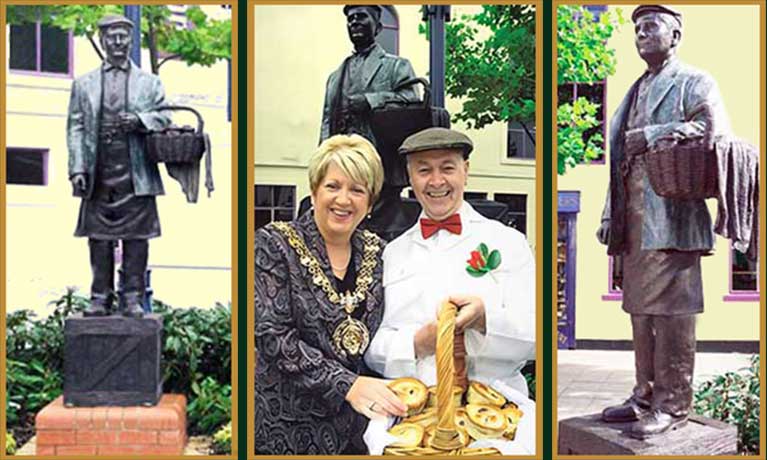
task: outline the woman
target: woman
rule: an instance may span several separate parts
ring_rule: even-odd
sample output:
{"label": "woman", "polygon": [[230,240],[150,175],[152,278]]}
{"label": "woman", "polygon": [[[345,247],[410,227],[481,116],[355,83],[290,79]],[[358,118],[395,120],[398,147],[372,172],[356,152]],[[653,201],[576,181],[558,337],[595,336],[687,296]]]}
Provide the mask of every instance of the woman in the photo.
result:
{"label": "woman", "polygon": [[382,262],[383,243],[376,235],[356,228],[370,211],[382,187],[383,170],[379,155],[368,141],[357,135],[336,135],[323,142],[309,161],[309,177],[313,210],[291,223],[272,223],[257,231],[255,245],[255,330],[257,354],[255,404],[255,450],[262,454],[306,454],[327,455],[368,453],[361,436],[370,418],[405,414],[406,407],[386,385],[386,381],[370,377],[362,355],[381,322],[383,311]]}

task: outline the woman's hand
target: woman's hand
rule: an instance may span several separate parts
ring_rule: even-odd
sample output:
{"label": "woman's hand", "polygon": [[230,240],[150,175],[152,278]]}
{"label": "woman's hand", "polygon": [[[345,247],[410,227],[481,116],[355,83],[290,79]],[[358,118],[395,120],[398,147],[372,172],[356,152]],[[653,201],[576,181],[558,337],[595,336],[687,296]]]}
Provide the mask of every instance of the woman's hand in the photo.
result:
{"label": "woman's hand", "polygon": [[361,376],[354,381],[345,398],[350,404],[354,410],[371,419],[385,418],[388,416],[405,416],[407,413],[407,406],[398,398],[394,392],[387,387],[387,380]]}

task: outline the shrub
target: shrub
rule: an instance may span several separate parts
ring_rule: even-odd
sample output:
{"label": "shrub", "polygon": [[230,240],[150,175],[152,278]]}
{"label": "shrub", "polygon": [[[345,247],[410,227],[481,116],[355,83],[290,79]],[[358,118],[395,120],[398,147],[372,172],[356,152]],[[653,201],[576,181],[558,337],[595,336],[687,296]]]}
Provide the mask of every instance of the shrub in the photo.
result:
{"label": "shrub", "polygon": [[728,372],[700,384],[694,394],[694,411],[700,415],[716,419],[737,426],[738,432],[738,448],[740,453],[747,455],[759,455],[760,385],[759,376],[760,360],[759,355],[753,355],[750,366],[735,372]]}
{"label": "shrub", "polygon": [[[209,309],[193,308],[174,308],[155,300],[152,310],[163,317],[163,391],[185,394],[189,403],[188,421],[191,433],[212,435],[214,429],[230,419],[231,371],[231,307],[218,304]],[[50,304],[55,308],[50,315],[39,320],[31,310],[22,310],[9,313],[6,318],[7,358],[7,391],[6,408],[8,427],[32,425],[36,412],[61,394],[63,383],[62,371],[63,365],[64,321],[69,315],[84,310],[90,300],[70,288],[65,295]]]}
{"label": "shrub", "polygon": [[5,451],[7,455],[11,455],[15,454],[17,445],[11,433],[7,432],[6,431],[5,450]]}
{"label": "shrub", "polygon": [[218,430],[217,430],[213,436],[213,442],[210,453],[213,455],[225,455],[231,453],[231,447],[232,427],[231,421],[223,426]]}

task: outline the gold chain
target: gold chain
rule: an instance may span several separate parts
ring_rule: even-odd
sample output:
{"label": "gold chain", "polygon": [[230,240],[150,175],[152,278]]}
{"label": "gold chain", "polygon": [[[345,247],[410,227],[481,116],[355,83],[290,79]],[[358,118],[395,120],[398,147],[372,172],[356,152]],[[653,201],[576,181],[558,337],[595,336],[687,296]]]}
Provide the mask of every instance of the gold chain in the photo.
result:
{"label": "gold chain", "polygon": [[350,298],[337,292],[321,267],[319,261],[310,251],[303,240],[294,229],[286,222],[274,222],[273,225],[287,237],[289,245],[297,252],[301,264],[307,268],[312,278],[312,282],[323,290],[327,295],[330,301],[348,309],[349,301],[354,302],[354,307],[346,313],[351,314],[359,303],[364,300],[368,289],[373,280],[373,272],[377,264],[376,255],[380,248],[377,236],[368,231],[363,231],[364,252],[361,268],[358,270],[355,289]]}

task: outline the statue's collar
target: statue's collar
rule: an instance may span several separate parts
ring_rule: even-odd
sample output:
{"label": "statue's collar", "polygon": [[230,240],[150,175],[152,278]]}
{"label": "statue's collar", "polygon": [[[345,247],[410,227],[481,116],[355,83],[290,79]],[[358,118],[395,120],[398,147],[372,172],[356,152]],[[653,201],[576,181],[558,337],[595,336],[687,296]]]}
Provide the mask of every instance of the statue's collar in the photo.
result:
{"label": "statue's collar", "polygon": [[106,60],[105,60],[103,64],[103,68],[105,72],[108,72],[112,70],[120,70],[125,71],[127,72],[130,66],[130,61],[131,60],[127,59],[120,65],[116,65]]}
{"label": "statue's collar", "polygon": [[361,50],[356,50],[355,48],[352,52],[353,55],[362,57],[366,57],[370,54],[372,50],[376,48],[377,44],[375,40],[371,45]]}
{"label": "statue's collar", "polygon": [[657,75],[665,69],[669,67],[669,65],[674,63],[677,59],[675,55],[672,55],[664,61],[661,65],[655,68],[649,68],[646,70],[646,74],[654,76]]}

